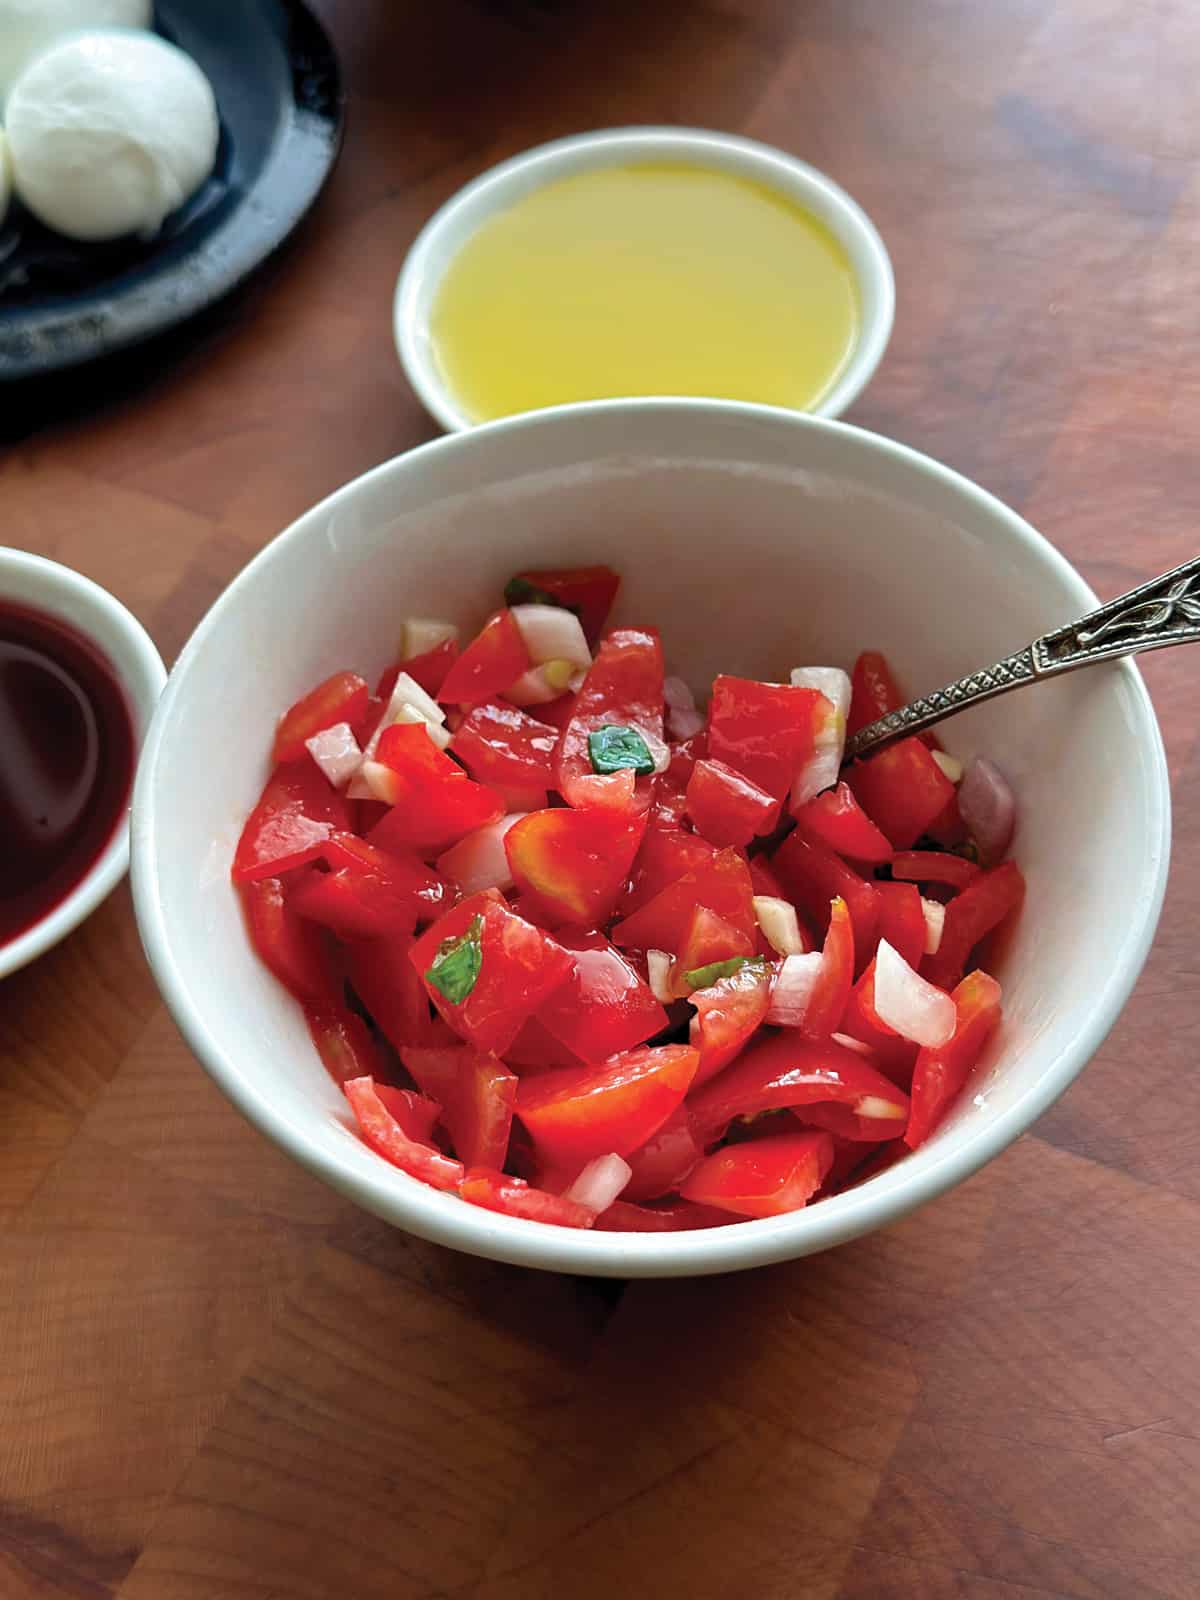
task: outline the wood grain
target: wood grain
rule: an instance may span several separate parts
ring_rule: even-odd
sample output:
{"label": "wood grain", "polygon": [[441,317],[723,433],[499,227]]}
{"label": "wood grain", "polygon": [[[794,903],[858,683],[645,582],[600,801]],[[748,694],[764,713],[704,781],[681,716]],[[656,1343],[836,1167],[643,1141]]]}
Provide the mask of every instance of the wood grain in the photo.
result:
{"label": "wood grain", "polygon": [[[388,1230],[306,1177],[239,1121],[178,1040],[142,962],[124,888],[60,949],[4,984],[0,1008],[0,1592],[6,1600],[545,1600],[754,1594],[761,1600],[1193,1600],[1200,1590],[1197,1238],[1200,1234],[1200,1077],[1193,1071],[1200,818],[1193,662],[1175,652],[1146,662],[1166,738],[1178,809],[1172,882],[1160,935],[1139,990],[1087,1073],[1032,1133],[960,1190],[887,1232],[822,1257],[728,1280],[619,1286],[543,1276],[455,1256]],[[247,557],[318,496],[433,432],[399,374],[387,333],[390,292],[401,256],[430,210],[486,165],[530,143],[594,125],[679,120],[773,140],[828,170],[869,208],[893,251],[900,297],[895,341],[853,419],[930,451],[1019,506],[1109,595],[1195,553],[1200,138],[1193,109],[1200,23],[1188,0],[656,0],[491,1],[323,0],[351,87],[348,146],[330,190],[292,248],[256,284],[194,328],[96,372],[0,396],[3,539],[77,565],[138,610],[169,657]],[[1107,862],[1114,909],[1121,916],[1120,862]]]}

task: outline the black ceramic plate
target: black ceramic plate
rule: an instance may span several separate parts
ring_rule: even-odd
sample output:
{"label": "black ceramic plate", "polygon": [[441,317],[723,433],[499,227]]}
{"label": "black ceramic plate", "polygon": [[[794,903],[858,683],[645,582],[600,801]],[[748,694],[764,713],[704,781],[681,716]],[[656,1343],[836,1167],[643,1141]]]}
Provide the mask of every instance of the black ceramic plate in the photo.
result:
{"label": "black ceramic plate", "polygon": [[160,333],[210,306],[244,279],[282,244],[312,205],[336,159],[341,142],[343,98],[336,54],[322,26],[300,0],[156,0],[157,29],[195,58],[212,82],[222,122],[217,167],[202,191],[170,218],[154,241],[82,245],[52,234],[15,204],[0,231],[0,381],[19,379],[78,365]]}

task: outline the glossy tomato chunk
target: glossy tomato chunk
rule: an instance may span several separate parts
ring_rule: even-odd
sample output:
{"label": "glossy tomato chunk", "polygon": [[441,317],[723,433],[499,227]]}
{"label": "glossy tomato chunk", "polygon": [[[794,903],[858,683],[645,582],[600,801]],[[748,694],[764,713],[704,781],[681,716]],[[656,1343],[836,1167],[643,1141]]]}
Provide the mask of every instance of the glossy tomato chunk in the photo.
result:
{"label": "glossy tomato chunk", "polygon": [[596,1067],[567,1069],[522,1079],[517,1098],[517,1113],[529,1132],[542,1160],[553,1168],[580,1170],[590,1159],[610,1153],[622,1155],[643,1145],[680,1105],[692,1081],[698,1062],[698,1051],[686,1046],[670,1045],[658,1047],[640,1046]]}
{"label": "glossy tomato chunk", "polygon": [[729,1146],[713,1153],[698,1165],[681,1186],[680,1193],[686,1200],[753,1218],[776,1216],[801,1208],[817,1192],[833,1162],[833,1141],[827,1133],[804,1132],[775,1135]]}
{"label": "glossy tomato chunk", "polygon": [[786,796],[800,768],[813,752],[820,718],[828,708],[828,702],[815,690],[722,675],[715,678],[709,710],[708,755],[736,769],[778,802]]}
{"label": "glossy tomato chunk", "polygon": [[616,629],[605,639],[575,699],[570,719],[562,733],[555,762],[555,786],[572,807],[603,806],[642,812],[649,808],[654,780],[649,776],[633,777],[632,771],[604,774],[595,771],[588,737],[606,726],[632,728],[663,741],[663,655],[658,633],[652,629]]}
{"label": "glossy tomato chunk", "polygon": [[336,994],[326,937],[314,924],[300,917],[289,903],[288,887],[280,878],[262,878],[240,885],[240,891],[248,932],[256,953],[278,980],[301,1002],[319,1006],[334,1001]]}
{"label": "glossy tomato chunk", "polygon": [[934,955],[926,957],[922,967],[923,975],[943,989],[950,990],[959,980],[973,951],[983,938],[1021,907],[1025,892],[1024,878],[1014,862],[1009,861],[979,875],[947,905],[939,948]]}
{"label": "glossy tomato chunk", "polygon": [[780,801],[723,761],[708,758],[695,761],[686,789],[686,807],[697,832],[715,846],[745,846],[756,836],[772,832],[780,816]]}
{"label": "glossy tomato chunk", "polygon": [[555,808],[530,813],[511,826],[504,837],[504,848],[515,883],[524,901],[527,897],[541,919],[553,927],[562,923],[590,929],[608,921],[627,879],[646,826],[646,817],[595,807],[585,809]]}
{"label": "glossy tomato chunk", "polygon": [[336,832],[349,830],[351,819],[349,805],[342,794],[333,789],[306,752],[303,760],[282,764],[271,774],[258,801],[244,825],[235,855],[232,877],[236,884],[266,877],[276,877],[321,855],[323,845]]}
{"label": "glossy tomato chunk", "polygon": [[873,956],[878,938],[879,905],[876,885],[863,877],[831,851],[810,841],[797,829],[785,839],[771,858],[771,867],[789,899],[793,901],[811,926],[823,931],[828,925],[832,900],[841,897],[849,909],[854,936],[856,971],[860,971]]}
{"label": "glossy tomato chunk", "polygon": [[551,603],[572,611],[579,619],[588,642],[594,647],[602,632],[620,586],[620,578],[611,568],[601,565],[563,569],[525,570],[515,575],[505,588],[505,599],[509,606],[532,603]]}
{"label": "glossy tomato chunk", "polygon": [[438,699],[444,703],[471,706],[496,699],[533,664],[511,611],[505,608],[493,614],[485,623],[480,632],[454,661],[438,692]]}
{"label": "glossy tomato chunk", "polygon": [[473,707],[453,735],[453,751],[477,781],[503,790],[520,789],[546,791],[553,783],[553,759],[558,740],[558,731],[514,706],[493,702]]}
{"label": "glossy tomato chunk", "polygon": [[700,1059],[693,1083],[693,1091],[725,1068],[748,1042],[765,1019],[770,999],[773,971],[765,962],[753,961],[708,986],[693,992],[690,998],[697,1011],[688,1029],[690,1042],[699,1049]]}
{"label": "glossy tomato chunk", "polygon": [[281,719],[275,737],[272,756],[274,765],[311,758],[305,746],[308,739],[338,723],[345,722],[353,726],[359,722],[368,706],[369,686],[364,679],[352,672],[339,672],[324,681],[294,704]]}
{"label": "glossy tomato chunk", "polygon": [[423,1092],[442,1106],[442,1118],[458,1158],[467,1166],[503,1166],[507,1153],[518,1079],[498,1058],[465,1044],[446,1047],[407,1047],[400,1053],[404,1064]]}
{"label": "glossy tomato chunk", "polygon": [[845,781],[860,806],[897,850],[907,850],[943,814],[956,797],[956,789],[940,768],[928,747],[916,737],[905,739],[848,768]]}
{"label": "glossy tomato chunk", "polygon": [[667,1026],[667,1013],[628,959],[600,933],[580,934],[564,933],[559,940],[576,961],[573,975],[550,996],[537,1013],[537,1020],[571,1052],[585,1062],[597,1063],[648,1040]]}
{"label": "glossy tomato chunk", "polygon": [[712,861],[717,851],[706,841],[674,825],[657,825],[652,819],[635,859],[628,887],[619,903],[619,914],[626,916],[652,899],[663,889],[689,872]]}
{"label": "glossy tomato chunk", "polygon": [[842,782],[816,796],[794,811],[798,830],[808,839],[839,854],[869,865],[877,865],[891,860],[894,852],[887,838],[865,813],[847,784]]}
{"label": "glossy tomato chunk", "polygon": [[741,852],[729,847],[675,880],[612,929],[612,941],[623,948],[658,949],[678,954],[689,931],[695,906],[702,905],[716,913],[753,943],[756,926],[750,870]]}
{"label": "glossy tomato chunk", "polygon": [[532,1186],[524,1180],[490,1168],[476,1168],[467,1172],[459,1187],[461,1198],[472,1204],[504,1214],[558,1226],[584,1228],[591,1227],[596,1217],[593,1211],[566,1198]]}
{"label": "glossy tomato chunk", "polygon": [[353,941],[346,945],[347,974],[354,991],[378,1028],[398,1052],[408,1046],[432,1043],[432,1015],[425,988],[410,959],[411,939],[399,936]]}
{"label": "glossy tomato chunk", "polygon": [[386,1160],[412,1176],[440,1189],[456,1189],[464,1176],[462,1163],[451,1159],[427,1144],[411,1137],[381,1098],[371,1077],[365,1076],[345,1082],[344,1090],[366,1143]]}
{"label": "glossy tomato chunk", "polygon": [[914,1150],[933,1132],[961,1090],[1001,1017],[1001,988],[988,974],[977,970],[962,980],[953,992],[957,1016],[956,1031],[948,1043],[936,1049],[924,1048],[918,1054],[912,1082],[912,1109],[905,1137],[906,1144]]}
{"label": "glossy tomato chunk", "polygon": [[413,849],[422,854],[438,855],[469,833],[503,815],[503,801],[492,789],[473,781],[459,764],[437,748],[422,724],[395,724],[385,729],[377,748],[377,760],[397,775],[397,795],[389,811],[371,831],[369,841],[381,849],[395,851]]}

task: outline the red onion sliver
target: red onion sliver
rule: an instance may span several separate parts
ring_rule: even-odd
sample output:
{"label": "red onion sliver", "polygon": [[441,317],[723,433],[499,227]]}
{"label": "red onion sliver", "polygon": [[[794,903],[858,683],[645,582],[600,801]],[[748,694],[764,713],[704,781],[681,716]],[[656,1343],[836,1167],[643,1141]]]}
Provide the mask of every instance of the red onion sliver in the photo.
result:
{"label": "red onion sliver", "polygon": [[880,1019],[904,1037],[924,1047],[936,1048],[948,1042],[955,1030],[957,1017],[953,999],[914,971],[886,940],[880,940],[875,960],[874,1005]]}
{"label": "red onion sliver", "polygon": [[563,1197],[598,1213],[607,1209],[627,1186],[632,1176],[632,1168],[620,1157],[614,1153],[596,1158],[587,1165],[565,1192]]}
{"label": "red onion sliver", "polygon": [[987,861],[998,861],[1003,857],[1012,839],[1016,821],[1016,807],[1014,793],[1006,778],[991,761],[977,756],[968,765],[958,789],[958,805],[964,823]]}

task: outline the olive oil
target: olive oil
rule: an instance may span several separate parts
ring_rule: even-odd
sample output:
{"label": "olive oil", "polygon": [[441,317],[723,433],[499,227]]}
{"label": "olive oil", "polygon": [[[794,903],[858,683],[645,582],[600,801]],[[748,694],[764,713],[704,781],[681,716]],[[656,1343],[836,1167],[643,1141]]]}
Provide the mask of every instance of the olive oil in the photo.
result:
{"label": "olive oil", "polygon": [[717,169],[666,163],[607,167],[549,183],[485,222],[450,261],[432,307],[431,333],[442,377],[459,408],[475,422],[568,401],[631,395],[705,395],[810,409],[829,391],[853,353],[860,315],[856,281],[846,250],[829,228],[811,212],[765,185]]}

